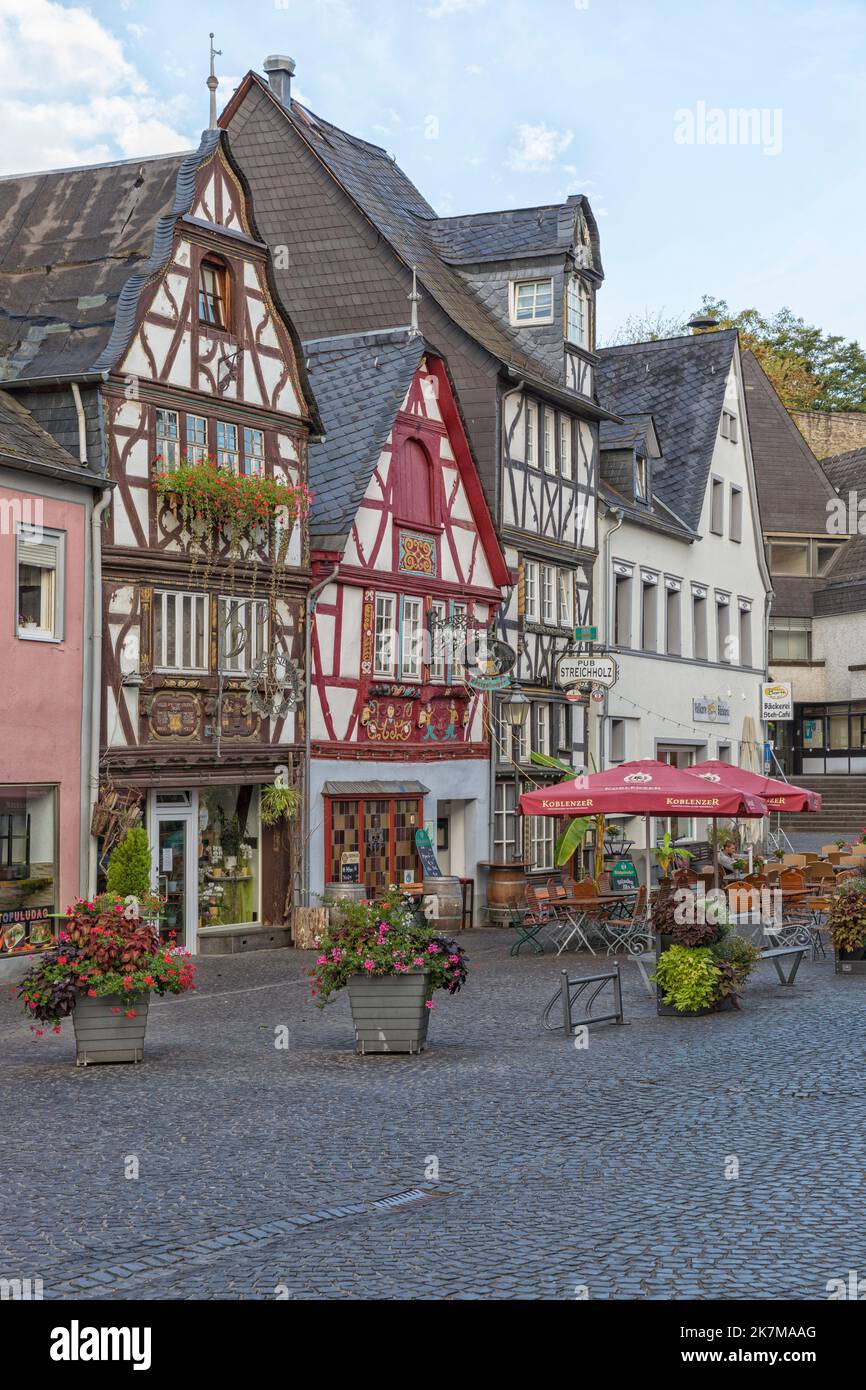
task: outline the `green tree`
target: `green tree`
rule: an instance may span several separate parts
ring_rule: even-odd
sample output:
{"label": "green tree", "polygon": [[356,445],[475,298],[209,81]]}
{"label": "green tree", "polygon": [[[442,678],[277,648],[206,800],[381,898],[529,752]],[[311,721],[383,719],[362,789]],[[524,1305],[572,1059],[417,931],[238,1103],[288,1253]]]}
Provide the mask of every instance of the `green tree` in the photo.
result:
{"label": "green tree", "polygon": [[124,838],[110,854],[106,885],[108,892],[124,898],[131,895],[141,899],[150,893],[151,857],[147,833],[143,827],[129,829]]}

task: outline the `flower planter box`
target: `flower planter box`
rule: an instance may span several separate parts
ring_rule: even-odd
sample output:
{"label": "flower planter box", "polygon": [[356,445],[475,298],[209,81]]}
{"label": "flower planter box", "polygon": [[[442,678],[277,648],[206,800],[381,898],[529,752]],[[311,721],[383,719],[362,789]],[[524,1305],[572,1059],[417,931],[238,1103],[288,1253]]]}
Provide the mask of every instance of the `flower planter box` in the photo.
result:
{"label": "flower planter box", "polygon": [[854,974],[866,974],[866,946],[853,951],[844,951],[836,950],[835,955],[835,973]]}
{"label": "flower planter box", "polygon": [[[143,1062],[145,1033],[150,999],[149,993],[137,997],[129,1004],[119,1003],[120,997],[115,995],[100,997],[80,995],[72,1014],[76,1045],[76,1066],[103,1063]],[[137,1015],[132,1018],[126,1016],[126,1008],[133,1008]]]}
{"label": "flower planter box", "polygon": [[407,974],[370,977],[359,975],[350,977],[347,985],[358,1053],[420,1053],[426,1045],[430,1011],[426,1006],[430,971],[420,970]]}

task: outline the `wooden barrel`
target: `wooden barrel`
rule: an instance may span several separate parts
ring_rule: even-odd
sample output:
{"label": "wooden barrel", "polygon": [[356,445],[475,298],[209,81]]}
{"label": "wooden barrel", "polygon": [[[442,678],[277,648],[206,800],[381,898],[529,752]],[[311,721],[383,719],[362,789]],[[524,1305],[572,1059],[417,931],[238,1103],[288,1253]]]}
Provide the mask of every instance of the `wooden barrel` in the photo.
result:
{"label": "wooden barrel", "polygon": [[526,864],[516,861],[512,863],[491,863],[488,867],[487,900],[489,922],[493,925],[505,926],[510,922],[510,908],[516,906],[525,906],[525,892],[527,880]]}
{"label": "wooden barrel", "polygon": [[328,902],[333,901],[346,900],[356,902],[364,901],[369,897],[365,883],[331,882],[325,884],[324,897]]}
{"label": "wooden barrel", "polygon": [[441,876],[424,879],[424,898],[432,897],[436,900],[436,912],[428,917],[431,927],[447,935],[460,930],[462,926],[463,910],[462,888],[459,877]]}

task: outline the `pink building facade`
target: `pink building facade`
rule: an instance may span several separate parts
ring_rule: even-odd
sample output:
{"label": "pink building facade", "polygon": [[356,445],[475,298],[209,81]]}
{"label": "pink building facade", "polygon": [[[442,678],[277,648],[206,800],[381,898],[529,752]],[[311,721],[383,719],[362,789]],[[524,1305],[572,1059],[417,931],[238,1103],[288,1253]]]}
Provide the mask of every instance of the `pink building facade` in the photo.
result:
{"label": "pink building facade", "polygon": [[89,552],[92,509],[104,485],[40,430],[29,413],[6,393],[0,393],[0,712],[0,977],[19,973],[13,964],[50,945],[56,924],[53,918],[78,892],[86,892],[87,872],[91,681]]}

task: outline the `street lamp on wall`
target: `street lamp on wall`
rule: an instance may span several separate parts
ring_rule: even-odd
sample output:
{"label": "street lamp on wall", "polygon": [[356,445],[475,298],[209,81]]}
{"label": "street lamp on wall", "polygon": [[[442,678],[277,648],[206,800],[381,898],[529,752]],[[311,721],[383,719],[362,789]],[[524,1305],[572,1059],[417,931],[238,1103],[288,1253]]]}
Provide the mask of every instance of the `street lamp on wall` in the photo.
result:
{"label": "street lamp on wall", "polygon": [[[514,732],[525,727],[532,703],[521,691],[514,691],[509,698],[502,703],[502,713],[504,720]],[[518,846],[518,822],[520,791],[520,771],[516,756],[512,758],[514,769],[515,798],[514,817],[514,858],[518,860],[522,859],[522,852]],[[515,744],[512,738],[512,751]]]}

